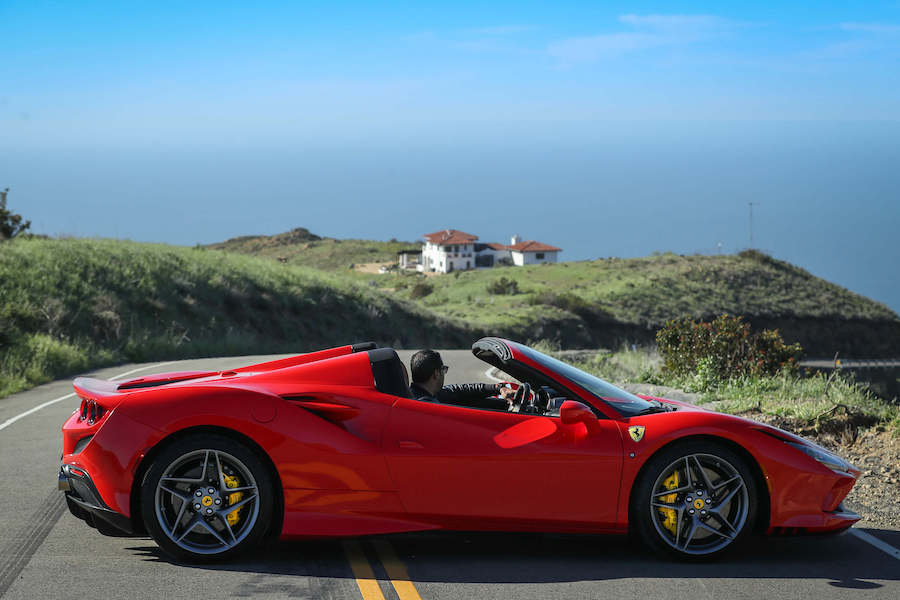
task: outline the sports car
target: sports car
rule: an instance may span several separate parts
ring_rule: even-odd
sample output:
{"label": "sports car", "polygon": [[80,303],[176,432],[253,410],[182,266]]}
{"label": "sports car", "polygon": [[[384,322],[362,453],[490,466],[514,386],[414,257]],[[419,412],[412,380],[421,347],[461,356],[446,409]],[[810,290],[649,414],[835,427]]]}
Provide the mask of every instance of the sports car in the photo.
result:
{"label": "sports car", "polygon": [[222,560],[270,538],[292,539],[434,530],[633,533],[654,550],[686,559],[708,559],[731,549],[754,531],[772,534],[839,532],[860,519],[841,505],[860,471],[824,448],[782,430],[733,415],[721,414],[672,400],[634,395],[518,342],[489,337],[473,343],[473,354],[506,375],[515,391],[505,410],[420,401],[410,397],[406,368],[394,350],[369,343],[342,346],[227,371],[170,373],[117,382],[78,377],[73,384],[82,404],[63,425],[64,452],[57,482],[72,513],[107,535],[150,535],[166,553],[181,561]]}

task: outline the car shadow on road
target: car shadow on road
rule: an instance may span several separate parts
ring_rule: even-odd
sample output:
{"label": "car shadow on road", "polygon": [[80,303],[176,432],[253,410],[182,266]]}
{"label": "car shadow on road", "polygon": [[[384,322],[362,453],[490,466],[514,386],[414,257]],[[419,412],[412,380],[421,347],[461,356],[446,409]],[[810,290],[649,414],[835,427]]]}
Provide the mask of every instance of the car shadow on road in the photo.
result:
{"label": "car shadow on road", "polygon": [[[871,589],[882,587],[877,581],[898,581],[900,576],[897,560],[851,535],[790,537],[755,537],[722,559],[707,563],[679,562],[656,556],[628,538],[619,536],[430,532],[361,538],[368,557],[378,571],[377,556],[367,541],[376,539],[388,540],[407,569],[411,580],[419,582],[466,583],[548,583],[650,578],[685,579],[818,579],[838,588]],[[218,564],[184,565],[189,568],[325,578],[353,579],[353,575],[339,540],[274,543],[249,556]],[[147,560],[171,561],[152,544],[130,548]],[[898,532],[867,530],[885,541]]]}

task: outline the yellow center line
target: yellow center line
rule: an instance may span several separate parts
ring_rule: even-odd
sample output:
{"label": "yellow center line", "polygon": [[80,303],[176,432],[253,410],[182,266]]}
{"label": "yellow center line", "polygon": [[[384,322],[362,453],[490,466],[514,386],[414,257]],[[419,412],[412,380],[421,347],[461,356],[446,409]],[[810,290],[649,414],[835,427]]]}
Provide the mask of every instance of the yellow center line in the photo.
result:
{"label": "yellow center line", "polygon": [[358,541],[354,540],[344,540],[342,544],[344,551],[352,570],[361,593],[363,600],[385,600],[378,582],[375,578],[373,571]]}
{"label": "yellow center line", "polygon": [[413,583],[410,580],[405,566],[399,559],[389,542],[385,540],[375,540],[373,544],[394,588],[399,596],[400,600],[421,600],[421,597]]}

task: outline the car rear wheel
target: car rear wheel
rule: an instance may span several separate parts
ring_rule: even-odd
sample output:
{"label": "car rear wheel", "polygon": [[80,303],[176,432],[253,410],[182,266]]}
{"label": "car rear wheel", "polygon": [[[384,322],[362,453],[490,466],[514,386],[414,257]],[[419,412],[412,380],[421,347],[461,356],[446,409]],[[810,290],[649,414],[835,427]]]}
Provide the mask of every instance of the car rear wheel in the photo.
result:
{"label": "car rear wheel", "polygon": [[663,451],[651,459],[636,485],[631,512],[634,528],[644,542],[654,550],[688,560],[701,560],[714,558],[737,545],[751,530],[756,515],[757,493],[754,477],[745,460],[719,444],[698,441],[679,445]]}
{"label": "car rear wheel", "polygon": [[273,505],[273,485],[266,467],[253,451],[244,445],[227,437],[213,434],[201,434],[179,440],[157,456],[145,475],[141,490],[142,512],[147,531],[164,551],[178,559],[190,561],[208,561],[224,559],[247,549],[260,541],[272,517]]}

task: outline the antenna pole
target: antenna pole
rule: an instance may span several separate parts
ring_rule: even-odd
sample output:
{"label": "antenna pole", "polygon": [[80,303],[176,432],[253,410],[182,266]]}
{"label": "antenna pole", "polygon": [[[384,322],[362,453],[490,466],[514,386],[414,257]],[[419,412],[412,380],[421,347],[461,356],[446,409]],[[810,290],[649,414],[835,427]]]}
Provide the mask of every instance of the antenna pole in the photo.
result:
{"label": "antenna pole", "polygon": [[753,206],[760,204],[755,202],[748,202],[749,210],[749,249],[753,250]]}

